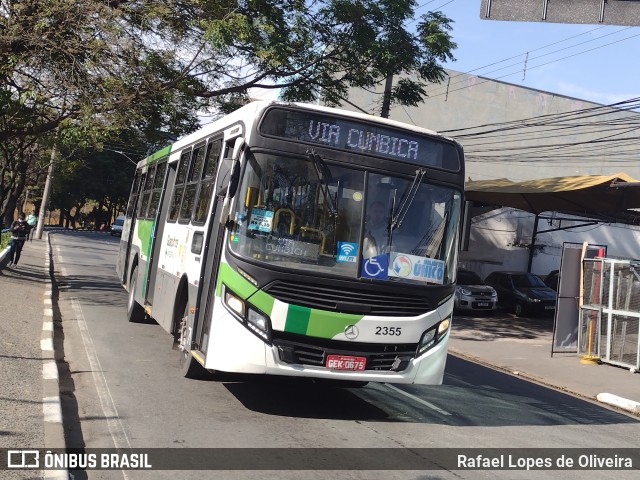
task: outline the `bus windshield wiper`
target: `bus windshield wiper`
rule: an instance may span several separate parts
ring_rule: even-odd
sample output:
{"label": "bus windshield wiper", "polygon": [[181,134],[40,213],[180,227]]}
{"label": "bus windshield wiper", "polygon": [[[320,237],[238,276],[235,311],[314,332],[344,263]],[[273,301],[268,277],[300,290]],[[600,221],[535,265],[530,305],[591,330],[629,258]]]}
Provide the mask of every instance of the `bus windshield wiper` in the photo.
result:
{"label": "bus windshield wiper", "polygon": [[329,202],[330,215],[336,215],[337,209],[328,187],[328,182],[333,182],[333,178],[329,169],[322,157],[313,149],[306,152],[313,164],[318,177],[321,190]]}
{"label": "bus windshield wiper", "polygon": [[412,183],[408,189],[406,189],[401,198],[397,212],[394,204],[394,209],[389,227],[390,231],[392,231],[400,227],[413,202],[422,182],[423,177],[426,173],[425,169],[421,168],[417,170]]}
{"label": "bus windshield wiper", "polygon": [[331,173],[323,158],[315,151],[315,149],[305,151],[307,155],[312,161],[315,169],[318,176],[320,180],[326,183],[327,181],[332,182],[333,180]]}

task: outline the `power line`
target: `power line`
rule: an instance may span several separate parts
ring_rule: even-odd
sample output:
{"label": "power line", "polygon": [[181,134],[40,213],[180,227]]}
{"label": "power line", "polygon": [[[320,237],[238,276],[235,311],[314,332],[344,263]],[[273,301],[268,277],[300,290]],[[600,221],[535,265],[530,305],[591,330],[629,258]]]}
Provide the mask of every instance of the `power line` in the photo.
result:
{"label": "power line", "polygon": [[[545,49],[600,29],[605,27],[604,26],[593,29],[544,46],[536,48],[527,52],[516,55],[497,62],[492,63],[481,67],[476,68],[466,72],[462,72],[450,77],[452,79],[471,74],[471,73],[521,57],[527,54]],[[632,28],[633,27],[625,27],[614,32],[608,33],[604,35],[557,50],[533,57],[528,58],[529,62],[543,57],[571,49],[584,44],[596,41]],[[521,65],[521,62],[517,62],[479,75],[485,76],[511,67]],[[434,88],[432,92],[436,92],[445,88],[446,87],[439,86]],[[467,81],[465,79],[453,83],[454,86]],[[510,73],[504,76],[514,75],[521,72],[521,68],[516,72]],[[552,61],[554,62],[570,57],[566,57]],[[580,54],[589,52],[590,50],[578,53]],[[618,41],[622,41],[633,37],[629,37]],[[530,69],[534,67],[529,67]]]}
{"label": "power line", "polygon": [[[538,68],[586,53],[630,39],[640,36],[640,33],[638,33],[622,39],[602,45],[570,55],[547,62],[528,67],[528,70],[530,70]],[[480,85],[488,82],[497,80],[521,73],[519,69],[518,71],[506,74],[492,79],[488,78],[477,83],[474,86]],[[457,88],[452,90],[450,89],[446,92],[428,96],[425,100],[431,99],[437,97],[450,94],[454,92],[466,89],[466,85],[465,87]],[[444,87],[437,87],[440,89]]]}

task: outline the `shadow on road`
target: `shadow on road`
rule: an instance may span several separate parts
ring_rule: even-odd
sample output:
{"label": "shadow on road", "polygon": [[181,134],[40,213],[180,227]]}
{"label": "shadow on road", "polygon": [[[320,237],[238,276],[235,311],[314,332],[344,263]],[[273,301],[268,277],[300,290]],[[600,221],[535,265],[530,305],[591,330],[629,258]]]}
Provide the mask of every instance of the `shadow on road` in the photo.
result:
{"label": "shadow on road", "polygon": [[574,396],[506,374],[460,358],[449,356],[444,381],[442,386],[370,384],[362,388],[334,388],[315,384],[308,380],[282,377],[227,375],[214,377],[247,409],[267,415],[310,418],[378,422],[408,422],[471,427],[589,425],[632,424],[640,421]]}
{"label": "shadow on road", "polygon": [[553,317],[548,316],[527,318],[519,317],[499,310],[494,313],[483,316],[465,316],[455,313],[452,325],[452,331],[456,338],[467,340],[484,341],[488,335],[493,339],[535,339],[550,336],[553,330]]}

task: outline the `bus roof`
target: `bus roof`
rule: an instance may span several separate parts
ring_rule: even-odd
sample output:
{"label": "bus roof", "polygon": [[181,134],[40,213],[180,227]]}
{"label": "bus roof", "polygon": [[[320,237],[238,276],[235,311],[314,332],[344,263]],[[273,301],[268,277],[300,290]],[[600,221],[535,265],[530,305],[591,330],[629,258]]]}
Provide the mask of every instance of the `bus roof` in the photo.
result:
{"label": "bus roof", "polygon": [[206,125],[194,132],[179,139],[174,143],[160,150],[140,161],[138,167],[142,166],[196,141],[201,138],[211,135],[227,125],[230,126],[246,117],[247,115],[256,116],[270,106],[292,106],[305,109],[367,121],[429,135],[452,141],[454,140],[429,129],[363,113],[325,106],[295,102],[286,102],[274,100],[258,100],[250,103]]}

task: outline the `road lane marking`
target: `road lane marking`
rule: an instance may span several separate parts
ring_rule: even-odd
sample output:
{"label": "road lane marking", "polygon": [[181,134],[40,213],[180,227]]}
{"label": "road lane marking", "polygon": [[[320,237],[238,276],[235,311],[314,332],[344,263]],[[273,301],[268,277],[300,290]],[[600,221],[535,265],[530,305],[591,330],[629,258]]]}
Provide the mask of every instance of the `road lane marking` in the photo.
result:
{"label": "road lane marking", "polygon": [[54,360],[43,363],[43,379],[58,380],[58,374],[57,365]]}
{"label": "road lane marking", "polygon": [[53,342],[52,338],[48,338],[44,339],[41,339],[41,343],[40,341],[42,351],[53,351]]}
{"label": "road lane marking", "polygon": [[423,399],[405,391],[390,384],[383,384],[387,387],[415,401],[443,415],[447,415],[448,416],[452,414],[427,401]]}
{"label": "road lane marking", "polygon": [[58,395],[53,397],[47,397],[43,398],[43,413],[45,422],[56,423],[62,423],[62,415],[60,398]]}
{"label": "road lane marking", "polygon": [[[109,431],[116,449],[131,449],[131,444],[120,418],[97,355],[95,350],[95,346],[93,342],[80,305],[76,299],[71,299],[72,306],[76,314],[77,323],[85,349],[105,420],[106,420]],[[123,469],[122,474],[126,480],[128,477]]]}

